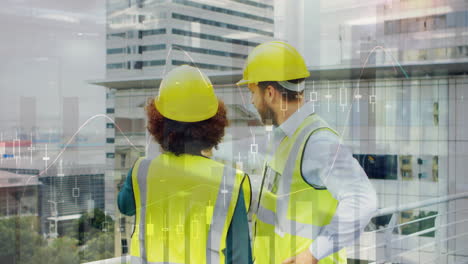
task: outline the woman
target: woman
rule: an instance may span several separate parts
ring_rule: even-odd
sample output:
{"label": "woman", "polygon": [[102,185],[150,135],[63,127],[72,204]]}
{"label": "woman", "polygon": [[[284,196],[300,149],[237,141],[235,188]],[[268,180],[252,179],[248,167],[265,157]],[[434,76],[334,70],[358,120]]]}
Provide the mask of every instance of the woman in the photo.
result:
{"label": "woman", "polygon": [[148,102],[146,109],[148,120],[147,130],[161,146],[163,153],[154,159],[140,158],[129,172],[125,183],[118,196],[119,210],[126,215],[136,215],[134,232],[132,236],[130,253],[133,263],[233,263],[252,263],[247,218],[247,211],[250,204],[250,181],[244,173],[209,159],[212,148],[217,146],[224,135],[224,129],[228,124],[224,103],[217,98],[210,80],[198,69],[184,64],[172,70],[164,78],[161,83],[158,97]]}

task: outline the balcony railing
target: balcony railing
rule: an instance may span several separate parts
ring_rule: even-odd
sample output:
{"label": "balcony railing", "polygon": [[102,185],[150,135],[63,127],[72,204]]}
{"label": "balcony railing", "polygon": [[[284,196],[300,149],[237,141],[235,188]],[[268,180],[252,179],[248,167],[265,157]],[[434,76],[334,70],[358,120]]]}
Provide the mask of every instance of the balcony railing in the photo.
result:
{"label": "balcony railing", "polygon": [[[449,203],[454,201],[468,198],[468,192],[462,193],[405,204],[379,209],[373,218],[389,216],[390,220],[384,227],[378,227],[374,230],[365,232],[357,243],[348,249],[348,257],[358,260],[364,260],[371,263],[468,263],[468,256],[461,254],[468,252],[468,245],[459,243],[451,243],[457,239],[468,236],[468,232],[455,232],[455,227],[468,222],[468,208],[464,209],[456,208],[449,211]],[[436,213],[408,221],[409,222],[399,223],[399,216],[403,213],[412,210],[423,210],[428,207],[438,205],[440,209]],[[410,234],[403,235],[401,229],[411,225],[418,225],[419,229]],[[461,214],[465,213],[467,216],[457,220],[455,214]],[[425,228],[421,228],[424,221],[433,223]]]}
{"label": "balcony railing", "polygon": [[[447,209],[450,202],[468,198],[468,192],[431,199],[379,209],[376,213],[373,218],[390,216],[389,222],[383,227],[379,227],[374,230],[366,231],[362,236],[357,243],[348,249],[348,257],[356,260],[361,263],[468,263],[468,256],[463,257],[462,253],[468,252],[468,245],[459,243],[451,245],[451,248],[447,246],[451,242],[462,237],[468,236],[468,231],[459,233],[449,234],[446,230],[462,224],[468,222],[468,207],[465,209],[455,209],[450,211],[442,212],[438,211],[436,214],[423,217],[399,224],[399,217],[401,213],[410,210],[420,210],[432,205],[443,205]],[[406,235],[401,234],[402,227],[420,223],[431,219],[434,220],[434,226]],[[87,263],[88,264],[117,264],[130,263],[130,256],[123,256]],[[467,217],[450,222],[444,223],[444,217],[446,220],[449,216],[460,213],[466,213]],[[417,239],[416,245],[412,247],[412,244],[407,241],[415,238]],[[435,233],[434,237],[420,237],[433,232]],[[417,255],[417,260],[411,257],[411,255]]]}

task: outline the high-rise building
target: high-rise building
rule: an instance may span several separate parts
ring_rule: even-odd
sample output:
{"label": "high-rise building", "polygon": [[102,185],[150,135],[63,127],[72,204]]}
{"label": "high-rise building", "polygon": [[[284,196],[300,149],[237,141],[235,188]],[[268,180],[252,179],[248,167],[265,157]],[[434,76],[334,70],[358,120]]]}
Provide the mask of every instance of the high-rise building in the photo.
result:
{"label": "high-rise building", "polygon": [[273,0],[252,1],[248,0],[139,0],[109,0],[107,14],[107,78],[141,77],[146,76],[157,76],[168,70],[172,65],[195,64],[200,68],[208,72],[240,70],[248,53],[249,49],[273,37]]}

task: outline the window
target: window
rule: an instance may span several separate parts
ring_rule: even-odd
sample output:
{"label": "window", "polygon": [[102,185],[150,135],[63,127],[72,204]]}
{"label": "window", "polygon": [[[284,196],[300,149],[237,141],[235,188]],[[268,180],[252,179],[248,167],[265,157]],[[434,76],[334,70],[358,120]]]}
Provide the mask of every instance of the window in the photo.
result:
{"label": "window", "polygon": [[434,29],[443,29],[447,28],[447,15],[439,15],[434,17]]}
{"label": "window", "polygon": [[198,48],[186,46],[179,45],[173,44],[172,47],[175,48],[186,51],[190,52],[194,52],[203,54],[207,54],[211,55],[228,57],[244,59],[247,58],[247,55],[243,54],[234,53],[216,50],[206,49],[202,48]]}
{"label": "window", "polygon": [[115,111],[115,109],[113,108],[107,108],[106,111],[107,114],[113,114]]}
{"label": "window", "polygon": [[127,38],[131,39],[135,37],[136,36],[136,32],[134,31],[128,31],[127,34]]}
{"label": "window", "polygon": [[250,32],[259,34],[267,36],[273,37],[273,32],[269,32],[253,28],[252,28],[225,23],[201,18],[184,15],[176,13],[172,13],[172,18],[182,20],[184,21],[195,22],[202,24],[213,26],[217,27],[224,28],[246,32]]}
{"label": "window", "polygon": [[111,64],[107,64],[106,67],[108,69],[120,69],[124,68],[124,65],[126,64],[122,63],[113,63]]}
{"label": "window", "polygon": [[119,222],[120,224],[120,231],[121,233],[125,233],[126,225],[126,221],[125,217],[121,217]]}
{"label": "window", "polygon": [[273,6],[271,5],[265,4],[260,2],[247,0],[230,0],[232,1],[244,4],[249,5],[256,7],[269,9],[273,10]]}
{"label": "window", "polygon": [[166,61],[164,60],[154,60],[150,61],[144,61],[142,62],[143,66],[143,67],[147,67],[158,66],[165,65]]}
{"label": "window", "polygon": [[111,37],[125,38],[126,34],[125,32],[120,32],[122,33],[114,33],[106,35],[108,36],[108,38]]}
{"label": "window", "polygon": [[218,36],[201,33],[199,33],[188,31],[177,29],[172,29],[172,34],[187,36],[216,41],[234,44],[246,46],[254,47],[260,44],[255,42],[247,41],[243,40],[226,38]]}
{"label": "window", "polygon": [[113,153],[106,153],[106,158],[109,158],[114,159],[115,158],[115,154]]}
{"label": "window", "polygon": [[106,138],[106,143],[112,143],[110,144],[115,143],[115,139],[113,138]]}
{"label": "window", "polygon": [[142,61],[135,61],[133,65],[133,69],[142,69],[143,65]]}
{"label": "window", "polygon": [[136,3],[138,8],[143,8],[144,6],[144,0],[137,0]]}
{"label": "window", "polygon": [[127,254],[128,252],[128,250],[127,239],[123,239],[121,240],[122,248],[122,254]]}
{"label": "window", "polygon": [[115,128],[115,127],[114,123],[107,123],[106,126],[106,128],[113,128],[111,129]]}
{"label": "window", "polygon": [[125,168],[126,162],[126,154],[124,153],[122,154],[120,154],[120,162],[121,168]]}
{"label": "window", "polygon": [[186,0],[173,0],[173,3],[175,3],[198,8],[211,11],[230,15],[235,16],[246,18],[271,24],[273,24],[273,19],[265,17],[262,17],[237,11],[231,9],[227,9],[199,3],[194,2]]}
{"label": "window", "polygon": [[166,44],[155,44],[157,45],[152,45],[140,46],[140,48],[141,52],[139,53],[150,51],[153,51],[162,50],[166,49]]}
{"label": "window", "polygon": [[203,69],[218,70],[224,71],[233,70],[242,70],[242,68],[234,67],[223,66],[219,65],[209,64],[199,63],[193,64],[192,62],[188,61],[172,60],[172,65],[182,65],[186,64]]}
{"label": "window", "polygon": [[457,26],[456,23],[456,13],[449,13],[451,14],[447,14],[447,26],[448,28],[452,28]]}
{"label": "window", "polygon": [[113,48],[111,49],[107,49],[107,53],[108,55],[117,54],[125,53],[125,48]]}
{"label": "window", "polygon": [[384,155],[362,154],[354,154],[353,156],[359,163],[363,168],[367,175],[371,179],[376,179],[397,180],[397,169],[398,171],[397,156],[395,155]]}
{"label": "window", "polygon": [[146,36],[157,35],[166,34],[166,29],[164,28],[160,29],[155,29],[145,30],[139,31],[139,38],[142,38]]}

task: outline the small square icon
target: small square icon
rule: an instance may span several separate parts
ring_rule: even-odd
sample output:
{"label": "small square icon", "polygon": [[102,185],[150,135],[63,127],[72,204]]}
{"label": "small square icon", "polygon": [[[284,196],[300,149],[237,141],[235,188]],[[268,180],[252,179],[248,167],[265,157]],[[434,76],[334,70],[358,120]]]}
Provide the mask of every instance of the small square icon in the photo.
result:
{"label": "small square icon", "polygon": [[310,101],[315,102],[318,100],[318,93],[314,91],[315,92],[310,92]]}
{"label": "small square icon", "polygon": [[255,154],[258,153],[258,144],[251,144],[251,153]]}

